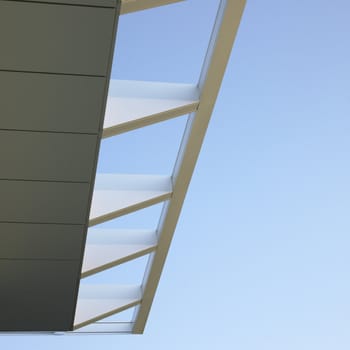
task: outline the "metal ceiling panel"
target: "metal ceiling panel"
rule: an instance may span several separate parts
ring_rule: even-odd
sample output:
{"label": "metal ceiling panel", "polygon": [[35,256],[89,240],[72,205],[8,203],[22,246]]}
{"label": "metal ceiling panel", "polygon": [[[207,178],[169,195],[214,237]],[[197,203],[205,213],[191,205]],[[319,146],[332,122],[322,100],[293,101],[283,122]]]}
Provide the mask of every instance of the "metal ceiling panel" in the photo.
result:
{"label": "metal ceiling panel", "polygon": [[45,181],[68,181],[87,182],[91,181],[92,173],[95,160],[93,156],[96,150],[98,139],[96,135],[51,133],[44,132],[10,131],[6,131],[0,130],[0,179],[44,180]]}
{"label": "metal ceiling panel", "polygon": [[71,326],[75,301],[76,277],[79,272],[80,265],[78,261],[36,260],[8,260],[0,259],[0,279],[1,283],[0,314],[0,328],[3,332],[7,330],[14,331],[46,331],[69,330]]}
{"label": "metal ceiling panel", "polygon": [[54,223],[81,224],[85,224],[89,201],[89,184],[85,183],[44,182],[36,181],[0,180],[0,191],[1,195],[0,208],[0,222],[17,222],[40,223]]}
{"label": "metal ceiling panel", "polygon": [[100,120],[98,117],[103,109],[103,99],[106,80],[102,77],[98,77],[29,73],[0,71],[0,94],[1,98],[0,109],[0,129],[30,130],[81,133],[98,133]]}
{"label": "metal ceiling panel", "polygon": [[0,69],[5,70],[26,71],[106,76],[110,54],[113,31],[115,10],[111,8],[103,8],[63,5],[9,1],[0,1],[0,41],[2,45],[0,59]]}
{"label": "metal ceiling panel", "polygon": [[12,223],[0,223],[0,259],[80,259],[80,253],[82,249],[84,225],[50,224]]}

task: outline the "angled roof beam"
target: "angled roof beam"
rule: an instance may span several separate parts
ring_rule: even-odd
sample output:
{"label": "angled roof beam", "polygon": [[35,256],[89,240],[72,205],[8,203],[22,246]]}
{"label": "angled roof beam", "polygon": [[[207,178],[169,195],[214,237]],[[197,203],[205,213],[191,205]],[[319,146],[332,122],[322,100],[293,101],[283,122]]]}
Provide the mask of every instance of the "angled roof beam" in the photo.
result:
{"label": "angled roof beam", "polygon": [[199,100],[199,90],[196,85],[157,82],[118,80],[111,80],[110,83],[108,96],[102,137],[105,138],[138,128],[190,113],[194,111],[198,108]]}
{"label": "angled roof beam", "polygon": [[128,261],[138,258],[155,250],[157,245],[157,240],[155,231],[149,230],[135,230],[101,229],[88,229],[87,242],[84,255],[81,278],[87,277]]}
{"label": "angled roof beam", "polygon": [[121,5],[121,9],[120,14],[127,14],[133,12],[135,12],[152,8],[170,4],[173,3],[179,2],[185,0],[122,0]]}
{"label": "angled roof beam", "polygon": [[92,285],[87,285],[81,285],[79,291],[79,295],[74,323],[74,330],[107,317],[121,311],[125,310],[138,304],[141,299],[141,291],[140,286],[130,285]]}
{"label": "angled roof beam", "polygon": [[159,237],[157,250],[150,258],[143,283],[143,295],[141,304],[137,307],[134,316],[134,324],[133,333],[139,334],[143,332],[158,284],[172,238],[189,184],[209,122],[220,87],[233,44],[238,28],[245,4],[245,0],[221,0],[214,28],[200,78],[199,83],[201,94],[200,103],[197,112],[191,114],[186,127],[178,158],[173,173],[173,195],[170,201],[165,204],[158,227]]}
{"label": "angled roof beam", "polygon": [[170,198],[172,194],[172,184],[170,176],[147,175],[97,174],[96,176],[91,208],[90,213],[89,226],[93,226],[112,219],[152,205],[166,200]]}
{"label": "angled roof beam", "polygon": [[130,334],[132,331],[133,323],[131,322],[104,322],[104,320],[89,324],[83,327],[79,328],[72,332],[68,332],[66,333],[67,335],[82,334],[114,334],[118,333],[123,334],[125,333]]}

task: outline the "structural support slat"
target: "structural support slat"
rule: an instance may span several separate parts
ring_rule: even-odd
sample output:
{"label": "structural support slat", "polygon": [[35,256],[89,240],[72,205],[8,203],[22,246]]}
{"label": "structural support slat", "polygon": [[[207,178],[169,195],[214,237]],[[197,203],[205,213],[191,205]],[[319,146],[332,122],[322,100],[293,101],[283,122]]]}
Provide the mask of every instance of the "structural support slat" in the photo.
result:
{"label": "structural support slat", "polygon": [[177,84],[156,82],[138,81],[111,80],[110,84],[104,123],[103,137],[109,137],[124,132],[149,125],[182,115],[191,113],[197,109],[199,102],[199,91],[197,85],[185,84]]}
{"label": "structural support slat", "polygon": [[105,229],[89,229],[82,270],[82,278],[89,276],[125,262],[144,255],[151,252],[156,248],[157,242],[155,231],[147,230],[127,230]]}
{"label": "structural support slat", "polygon": [[121,7],[121,14],[125,14],[129,13],[143,10],[161,6],[166,5],[173,3],[184,1],[185,0],[122,0]]}
{"label": "structural support slat", "polygon": [[170,198],[172,193],[172,188],[171,177],[167,176],[147,175],[131,175],[109,174],[98,174],[96,178],[90,214],[89,227],[117,217],[146,207],[166,200]]}
{"label": "structural support slat", "polygon": [[105,318],[115,313],[125,310],[138,304],[141,299],[141,290],[140,286],[129,285],[125,286],[113,285],[81,285],[79,291],[79,295],[75,317],[74,324],[74,330]]}
{"label": "structural support slat", "polygon": [[103,322],[96,322],[83,327],[76,330],[72,332],[67,334],[106,334],[127,333],[131,333],[133,325],[133,323],[131,322],[105,322],[101,321]]}
{"label": "structural support slat", "polygon": [[158,247],[156,253],[150,258],[143,284],[144,292],[142,302],[136,309],[134,317],[135,324],[132,333],[142,333],[147,319],[172,238],[181,209],[187,190],[199,153],[214,106],[231,50],[245,4],[245,0],[221,0],[215,25],[199,83],[201,91],[201,102],[197,112],[191,115],[185,130],[185,135],[181,145],[180,152],[175,167],[173,176],[174,186],[172,199],[164,207],[159,224],[158,232],[160,233]]}

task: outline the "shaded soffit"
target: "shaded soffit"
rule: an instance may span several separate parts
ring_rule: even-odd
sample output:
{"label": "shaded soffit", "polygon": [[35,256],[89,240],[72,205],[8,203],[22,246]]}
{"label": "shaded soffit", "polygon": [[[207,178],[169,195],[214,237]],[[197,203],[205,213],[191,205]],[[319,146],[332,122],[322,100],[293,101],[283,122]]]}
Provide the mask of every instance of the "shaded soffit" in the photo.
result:
{"label": "shaded soffit", "polygon": [[[199,81],[188,84],[158,82],[110,80],[110,75],[118,17],[124,14],[178,2],[169,0],[80,0],[10,1],[0,0],[0,40],[2,47],[0,58],[0,165],[0,258],[1,300],[0,331],[4,333],[23,332],[39,332],[45,334],[114,333],[142,333],[144,329],[174,231],[217,96],[245,4],[245,0],[221,0]],[[187,114],[187,123],[173,172],[167,176],[143,174],[95,174],[101,140]],[[79,283],[84,279],[143,256],[148,257],[143,280],[138,285],[97,284]],[[163,206],[158,226],[150,229],[102,229],[99,224],[159,203]],[[114,320],[108,317],[132,308],[133,316],[127,320]]]}

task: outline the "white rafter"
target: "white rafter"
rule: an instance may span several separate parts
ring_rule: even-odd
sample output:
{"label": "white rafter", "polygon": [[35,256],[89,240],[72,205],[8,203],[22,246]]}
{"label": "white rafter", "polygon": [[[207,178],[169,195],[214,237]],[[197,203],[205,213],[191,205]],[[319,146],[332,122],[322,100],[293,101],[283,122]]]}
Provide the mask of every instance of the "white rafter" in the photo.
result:
{"label": "white rafter", "polygon": [[157,239],[156,232],[151,230],[135,230],[99,229],[92,229],[94,228],[88,230],[87,240],[82,269],[82,278],[86,277],[123,263],[147,254],[155,250],[157,245]]}
{"label": "white rafter", "polygon": [[133,12],[144,10],[169,4],[183,1],[185,0],[122,0],[121,3],[121,9],[120,13],[123,14],[127,14]]}
{"label": "white rafter", "polygon": [[179,116],[191,113],[197,109],[199,102],[199,90],[197,85],[139,81],[111,80],[109,88],[109,94],[106,108],[103,133],[104,138],[116,135],[134,129],[139,128]]}
{"label": "white rafter", "polygon": [[105,174],[98,174],[95,181],[95,185],[90,213],[89,226],[93,226],[98,224],[149,206],[166,200],[170,198],[172,194],[172,186],[171,177],[167,176],[149,175],[143,175]]}
{"label": "white rafter", "polygon": [[116,313],[127,309],[136,305],[141,301],[142,295],[140,286],[129,285],[125,286],[121,285],[94,285],[81,285],[80,287],[74,323],[74,329],[80,328]]}

